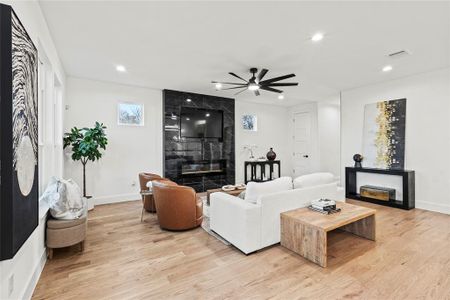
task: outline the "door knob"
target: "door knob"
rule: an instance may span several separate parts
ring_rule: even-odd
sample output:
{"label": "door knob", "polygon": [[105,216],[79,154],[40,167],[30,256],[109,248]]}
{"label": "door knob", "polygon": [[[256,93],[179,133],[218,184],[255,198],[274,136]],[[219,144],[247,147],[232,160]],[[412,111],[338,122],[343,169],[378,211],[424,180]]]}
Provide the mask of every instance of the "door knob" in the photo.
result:
{"label": "door knob", "polygon": [[303,155],[304,158],[308,158],[310,156],[306,155]]}

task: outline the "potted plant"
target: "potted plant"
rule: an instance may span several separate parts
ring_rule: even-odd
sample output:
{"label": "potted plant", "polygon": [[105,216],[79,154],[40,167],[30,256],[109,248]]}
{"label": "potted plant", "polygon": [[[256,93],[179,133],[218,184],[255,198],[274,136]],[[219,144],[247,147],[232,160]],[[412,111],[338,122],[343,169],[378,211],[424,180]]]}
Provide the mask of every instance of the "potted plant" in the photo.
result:
{"label": "potted plant", "polygon": [[[70,146],[72,153],[71,158],[75,161],[81,161],[83,168],[83,197],[90,198],[93,196],[86,196],[86,165],[89,160],[93,162],[100,159],[102,155],[101,149],[106,150],[106,145],[109,143],[105,133],[106,126],[102,123],[96,122],[94,128],[81,128],[73,127],[69,132],[64,134],[63,143],[64,149]],[[88,206],[93,208],[93,203],[88,203]]]}

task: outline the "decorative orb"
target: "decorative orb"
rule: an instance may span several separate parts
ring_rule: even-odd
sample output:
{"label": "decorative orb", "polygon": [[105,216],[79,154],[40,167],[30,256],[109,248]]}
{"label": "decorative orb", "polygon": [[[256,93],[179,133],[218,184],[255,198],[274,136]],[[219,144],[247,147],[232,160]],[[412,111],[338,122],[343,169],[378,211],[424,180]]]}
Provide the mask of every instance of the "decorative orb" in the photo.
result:
{"label": "decorative orb", "polygon": [[354,167],[357,168],[361,168],[362,166],[361,161],[362,163],[363,157],[361,154],[356,154],[353,157],[353,161],[354,159],[355,163]]}
{"label": "decorative orb", "polygon": [[353,156],[353,160],[356,162],[361,162],[363,160],[363,156],[360,154],[356,154]]}

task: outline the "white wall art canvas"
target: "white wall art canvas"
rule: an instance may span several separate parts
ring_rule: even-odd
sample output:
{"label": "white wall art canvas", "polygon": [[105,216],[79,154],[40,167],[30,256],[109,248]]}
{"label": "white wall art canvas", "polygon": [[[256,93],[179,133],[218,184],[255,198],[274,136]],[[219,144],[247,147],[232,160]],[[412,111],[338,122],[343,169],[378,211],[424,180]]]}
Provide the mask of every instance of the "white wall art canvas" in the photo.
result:
{"label": "white wall art canvas", "polygon": [[406,114],[406,99],[384,101],[365,105],[364,114],[363,145],[363,166],[371,168],[392,169],[404,169],[405,153],[405,136]]}
{"label": "white wall art canvas", "polygon": [[119,103],[118,106],[118,125],[142,126],[144,125],[144,109],[143,104],[133,103]]}
{"label": "white wall art canvas", "polygon": [[242,125],[244,130],[253,131],[257,131],[257,116],[255,115],[243,115],[242,118]]}

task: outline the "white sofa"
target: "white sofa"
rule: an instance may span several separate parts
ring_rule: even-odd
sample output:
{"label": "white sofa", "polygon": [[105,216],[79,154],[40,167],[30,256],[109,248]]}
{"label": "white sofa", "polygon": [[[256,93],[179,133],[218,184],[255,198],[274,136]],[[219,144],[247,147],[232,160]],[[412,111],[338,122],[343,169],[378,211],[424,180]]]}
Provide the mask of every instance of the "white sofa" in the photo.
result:
{"label": "white sofa", "polygon": [[[220,192],[211,194],[210,209],[210,228],[222,237],[246,254],[250,253],[280,242],[280,213],[294,209],[308,206],[313,199],[327,198],[339,201],[346,201],[343,189],[338,187],[336,182],[330,182],[329,176],[319,176],[312,174],[315,178],[308,177],[295,179],[294,183],[297,188],[293,188],[292,179],[288,177],[280,178],[267,183],[248,183],[245,200],[225,193]],[[253,198],[255,190],[257,195],[256,200]],[[286,180],[290,180],[290,185],[286,185]],[[273,187],[267,187],[268,183],[272,183]],[[267,193],[258,194],[261,190]],[[272,189],[282,189],[277,191]]]}

